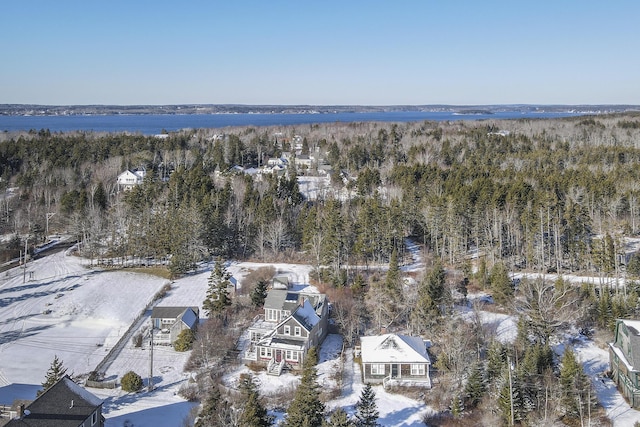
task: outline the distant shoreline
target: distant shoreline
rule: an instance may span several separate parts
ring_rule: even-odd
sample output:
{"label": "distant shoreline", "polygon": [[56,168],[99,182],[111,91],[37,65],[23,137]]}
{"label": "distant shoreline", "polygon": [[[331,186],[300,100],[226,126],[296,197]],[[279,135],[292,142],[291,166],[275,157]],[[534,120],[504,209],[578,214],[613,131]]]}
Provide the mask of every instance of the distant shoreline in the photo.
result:
{"label": "distant shoreline", "polygon": [[432,113],[449,113],[461,115],[507,113],[559,113],[600,114],[626,112],[640,112],[640,105],[544,105],[524,104],[502,105],[400,105],[378,106],[356,105],[252,105],[230,104],[194,104],[172,105],[49,105],[27,104],[0,104],[0,116],[100,116],[123,115],[202,115],[225,114],[324,114],[409,112]]}

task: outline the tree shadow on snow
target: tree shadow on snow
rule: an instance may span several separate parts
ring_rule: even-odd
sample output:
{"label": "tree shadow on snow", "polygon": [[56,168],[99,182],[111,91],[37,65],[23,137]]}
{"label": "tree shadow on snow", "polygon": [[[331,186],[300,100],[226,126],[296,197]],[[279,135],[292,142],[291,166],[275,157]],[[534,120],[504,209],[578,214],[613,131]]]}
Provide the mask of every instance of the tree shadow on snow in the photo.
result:
{"label": "tree shadow on snow", "polygon": [[37,333],[52,327],[52,325],[44,325],[30,328],[23,330],[17,330],[0,333],[0,345],[15,341],[21,338],[25,338],[37,334]]}

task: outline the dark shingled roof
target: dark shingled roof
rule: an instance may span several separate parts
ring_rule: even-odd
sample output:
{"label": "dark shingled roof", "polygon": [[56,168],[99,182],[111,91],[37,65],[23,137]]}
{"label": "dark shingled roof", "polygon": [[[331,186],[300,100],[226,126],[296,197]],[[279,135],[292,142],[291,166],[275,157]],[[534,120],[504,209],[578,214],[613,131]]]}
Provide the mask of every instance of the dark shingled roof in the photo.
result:
{"label": "dark shingled roof", "polygon": [[[90,417],[102,404],[101,400],[72,381],[69,377],[65,376],[42,394],[25,409],[25,415],[20,419],[13,419],[6,426],[11,427],[26,426],[33,427],[78,427],[82,422]],[[100,425],[99,419],[96,425]]]}
{"label": "dark shingled roof", "polygon": [[182,315],[184,311],[190,308],[193,310],[196,315],[199,315],[199,309],[196,307],[187,307],[183,306],[181,307],[167,306],[163,307],[161,306],[159,307],[154,307],[151,314],[151,318],[163,318],[167,319],[171,318],[178,319]]}

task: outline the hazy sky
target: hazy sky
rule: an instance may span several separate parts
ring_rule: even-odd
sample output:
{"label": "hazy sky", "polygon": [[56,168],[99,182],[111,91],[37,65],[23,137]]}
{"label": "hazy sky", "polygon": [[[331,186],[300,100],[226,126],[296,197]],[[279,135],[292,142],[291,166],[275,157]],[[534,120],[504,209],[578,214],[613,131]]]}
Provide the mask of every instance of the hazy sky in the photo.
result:
{"label": "hazy sky", "polygon": [[200,103],[349,105],[542,103],[547,104],[640,104],[640,1],[636,0],[483,0],[384,0],[247,1],[107,0],[2,0],[0,7],[0,103],[75,104],[175,104]]}

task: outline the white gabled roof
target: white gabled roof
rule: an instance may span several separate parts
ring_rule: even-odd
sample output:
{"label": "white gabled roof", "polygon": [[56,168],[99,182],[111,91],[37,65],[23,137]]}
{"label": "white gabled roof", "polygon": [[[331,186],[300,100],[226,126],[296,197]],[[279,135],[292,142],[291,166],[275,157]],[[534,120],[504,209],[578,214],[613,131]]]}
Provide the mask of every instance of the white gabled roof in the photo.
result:
{"label": "white gabled roof", "polygon": [[298,307],[298,309],[294,312],[293,317],[304,327],[310,332],[316,324],[320,322],[320,318],[309,301],[305,297],[303,305]]}
{"label": "white gabled roof", "polygon": [[415,337],[390,333],[378,336],[369,336],[361,337],[361,355],[363,363],[430,363],[430,359],[426,349],[425,342],[419,337]]}

